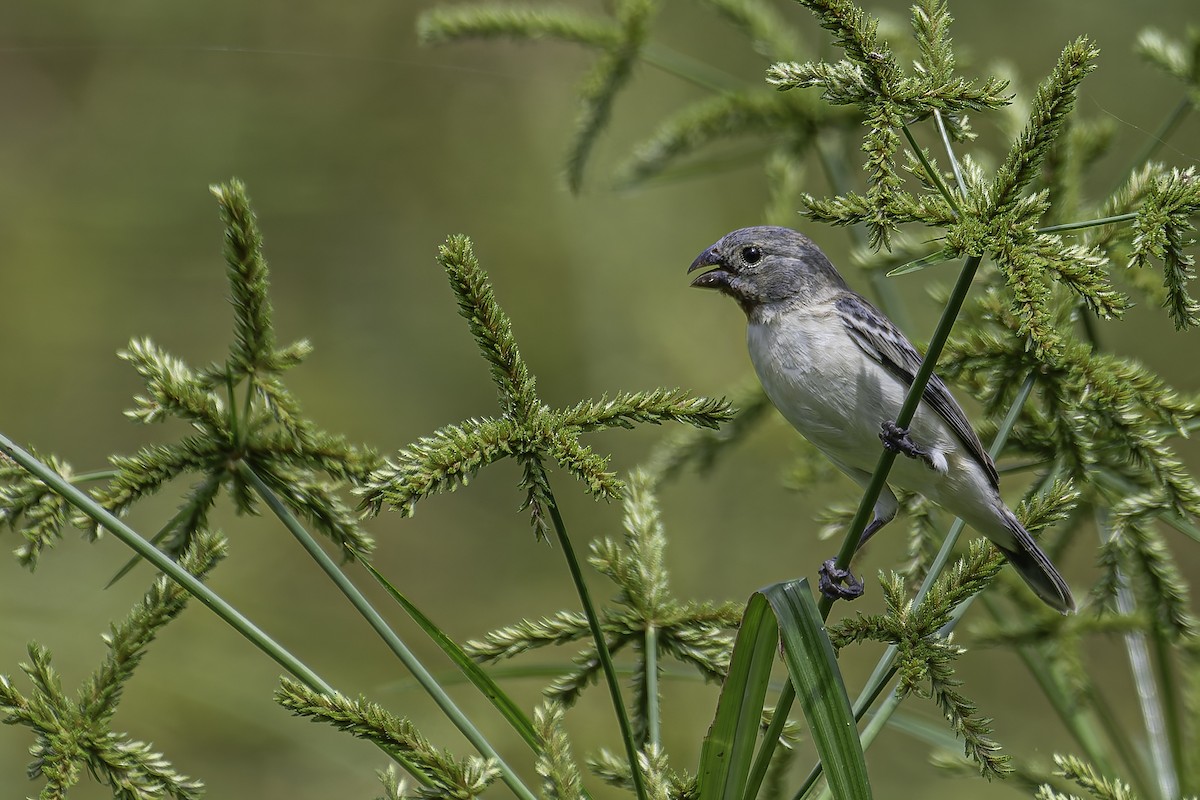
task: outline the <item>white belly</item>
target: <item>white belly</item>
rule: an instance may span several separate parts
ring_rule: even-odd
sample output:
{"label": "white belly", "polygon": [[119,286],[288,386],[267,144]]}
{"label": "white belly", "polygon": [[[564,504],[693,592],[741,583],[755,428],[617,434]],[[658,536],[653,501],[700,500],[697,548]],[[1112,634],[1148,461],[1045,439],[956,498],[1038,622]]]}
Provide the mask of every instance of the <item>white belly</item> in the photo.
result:
{"label": "white belly", "polygon": [[[883,422],[896,419],[909,388],[864,354],[830,310],[813,312],[796,310],[748,326],[748,344],[752,363],[769,398],[788,422],[836,465],[861,484],[873,472],[881,454],[880,427]],[[887,482],[920,493],[954,513],[974,517],[991,504],[991,490],[982,471],[936,412],[923,402],[910,428],[914,442],[946,459],[947,471],[934,471],[926,463],[901,456],[895,461]]]}

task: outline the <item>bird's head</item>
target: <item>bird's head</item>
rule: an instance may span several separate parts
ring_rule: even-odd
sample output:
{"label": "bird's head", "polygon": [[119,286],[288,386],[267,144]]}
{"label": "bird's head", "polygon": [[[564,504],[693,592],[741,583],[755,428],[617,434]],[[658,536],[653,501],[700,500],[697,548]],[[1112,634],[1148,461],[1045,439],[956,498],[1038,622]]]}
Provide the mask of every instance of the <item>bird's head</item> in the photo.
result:
{"label": "bird's head", "polygon": [[773,304],[796,302],[822,302],[833,294],[847,289],[847,285],[825,255],[810,239],[792,229],[770,226],[742,228],[728,234],[700,254],[688,269],[688,273],[708,268],[691,282],[693,287],[715,289],[735,299],[748,315],[757,308]]}

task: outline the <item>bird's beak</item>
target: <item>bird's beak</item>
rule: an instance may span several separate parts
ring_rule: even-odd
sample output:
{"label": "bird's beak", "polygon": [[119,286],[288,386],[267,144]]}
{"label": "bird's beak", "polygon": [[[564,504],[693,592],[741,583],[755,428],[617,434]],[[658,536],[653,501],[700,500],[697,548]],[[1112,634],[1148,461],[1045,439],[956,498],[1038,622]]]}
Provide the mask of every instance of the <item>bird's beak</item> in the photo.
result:
{"label": "bird's beak", "polygon": [[727,265],[714,245],[701,253],[692,263],[688,269],[688,273],[710,267],[716,267],[692,279],[691,286],[699,288],[707,288],[721,290],[728,290],[733,275],[728,269]]}

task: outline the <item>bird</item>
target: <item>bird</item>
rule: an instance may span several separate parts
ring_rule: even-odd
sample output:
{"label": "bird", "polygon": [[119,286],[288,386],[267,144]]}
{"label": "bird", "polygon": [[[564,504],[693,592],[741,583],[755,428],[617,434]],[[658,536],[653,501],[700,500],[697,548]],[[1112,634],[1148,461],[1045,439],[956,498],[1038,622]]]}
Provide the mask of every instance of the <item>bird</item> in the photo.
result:
{"label": "bird", "polygon": [[[861,546],[895,517],[899,504],[891,486],[920,494],[962,520],[994,543],[1032,591],[1053,609],[1065,615],[1076,609],[1069,585],[1000,496],[997,468],[959,405],[938,375],[931,376],[908,430],[894,422],[923,359],[921,354],[884,314],[850,287],[819,247],[805,235],[786,227],[758,226],[732,231],[704,250],[691,264],[687,273],[703,270],[690,285],[717,291],[734,299],[747,316],[747,342],[751,362],[767,396],[786,420],[842,472],[866,489],[884,446],[908,456],[896,461],[857,546]],[[863,586],[847,571],[837,570],[832,559],[822,568],[821,589],[832,598],[861,595]]]}

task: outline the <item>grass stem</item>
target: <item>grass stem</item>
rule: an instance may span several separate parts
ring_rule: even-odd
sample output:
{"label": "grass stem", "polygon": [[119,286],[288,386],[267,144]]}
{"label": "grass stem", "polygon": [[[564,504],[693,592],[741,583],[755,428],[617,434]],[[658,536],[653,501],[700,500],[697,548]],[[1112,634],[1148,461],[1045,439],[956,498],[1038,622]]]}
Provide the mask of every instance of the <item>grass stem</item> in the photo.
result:
{"label": "grass stem", "polygon": [[614,708],[630,766],[632,781],[638,800],[648,800],[648,795],[638,758],[638,753],[629,718],[622,695],[616,671],[603,631],[600,620],[590,596],[579,561],[569,537],[556,500],[549,486],[549,477],[546,476],[546,490],[548,511],[588,622],[597,653]]}
{"label": "grass stem", "polygon": [[480,754],[495,761],[504,782],[516,796],[524,800],[538,800],[533,792],[525,785],[471,721],[457,706],[445,691],[359,590],[256,472],[244,462],[240,462],[237,468],[240,475],[249,484],[378,635],[435,702],[439,708]]}

